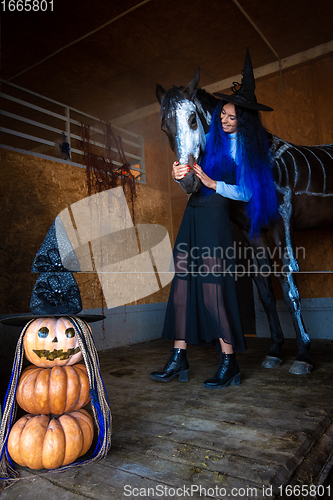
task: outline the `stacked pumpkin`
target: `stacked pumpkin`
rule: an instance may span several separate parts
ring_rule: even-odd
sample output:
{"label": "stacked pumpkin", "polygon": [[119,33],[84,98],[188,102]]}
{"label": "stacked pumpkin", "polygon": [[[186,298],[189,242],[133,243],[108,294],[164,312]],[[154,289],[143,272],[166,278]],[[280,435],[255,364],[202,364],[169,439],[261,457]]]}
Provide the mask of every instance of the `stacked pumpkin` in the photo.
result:
{"label": "stacked pumpkin", "polygon": [[92,417],[83,408],[90,400],[90,385],[85,365],[78,363],[82,357],[73,325],[65,318],[38,318],[27,327],[23,340],[25,354],[28,360],[33,364],[23,371],[18,384],[16,398],[20,407],[29,413],[18,420],[11,429],[8,440],[8,452],[12,459],[20,465],[35,469],[54,469],[71,463],[88,451],[92,443],[94,430]]}

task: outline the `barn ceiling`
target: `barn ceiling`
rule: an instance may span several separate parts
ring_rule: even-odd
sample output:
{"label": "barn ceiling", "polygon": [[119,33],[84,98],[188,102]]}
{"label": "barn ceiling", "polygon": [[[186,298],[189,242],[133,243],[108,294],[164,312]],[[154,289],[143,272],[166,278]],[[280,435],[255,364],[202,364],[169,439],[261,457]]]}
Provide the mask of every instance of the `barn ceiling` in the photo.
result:
{"label": "barn ceiling", "polygon": [[[253,64],[255,68],[284,58],[333,40],[332,26],[333,0],[239,0],[239,4],[255,25],[257,30],[240,10],[235,0],[93,0],[53,0],[53,11],[41,12],[6,12],[2,14],[1,28],[2,46],[1,78],[106,120],[113,120],[155,102],[155,87],[157,82],[168,88],[172,85],[186,84],[197,67],[201,67],[201,86],[209,85],[239,73],[242,68],[246,46],[250,47]],[[262,37],[266,38],[271,48],[265,42]]]}

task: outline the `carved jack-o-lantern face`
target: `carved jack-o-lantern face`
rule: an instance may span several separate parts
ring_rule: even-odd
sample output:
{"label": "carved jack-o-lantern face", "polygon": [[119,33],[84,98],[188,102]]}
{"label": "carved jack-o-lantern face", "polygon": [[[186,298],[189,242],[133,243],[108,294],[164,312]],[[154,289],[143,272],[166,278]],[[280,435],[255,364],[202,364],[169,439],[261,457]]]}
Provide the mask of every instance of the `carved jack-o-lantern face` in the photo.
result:
{"label": "carved jack-o-lantern face", "polygon": [[40,367],[46,367],[70,365],[77,363],[82,359],[82,354],[80,350],[73,325],[65,317],[60,318],[39,318],[33,321],[26,330],[23,341],[26,358],[33,364]]}

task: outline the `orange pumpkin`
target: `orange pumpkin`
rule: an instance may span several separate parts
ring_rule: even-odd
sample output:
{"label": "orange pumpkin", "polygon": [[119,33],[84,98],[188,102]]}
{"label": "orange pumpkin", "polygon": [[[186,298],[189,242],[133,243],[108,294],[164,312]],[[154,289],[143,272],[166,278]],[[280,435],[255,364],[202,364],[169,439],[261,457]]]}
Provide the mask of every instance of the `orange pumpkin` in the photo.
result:
{"label": "orange pumpkin", "polygon": [[29,414],[24,416],[15,423],[10,432],[8,440],[8,450],[9,454],[14,461],[20,465],[28,467],[32,469],[54,469],[71,463],[88,451],[91,445],[93,438],[93,422],[91,416],[83,409],[77,411],[62,415],[56,418],[46,415],[39,415],[37,416]]}
{"label": "orange pumpkin", "polygon": [[49,414],[60,415],[67,412],[80,409],[90,401],[90,397],[89,393],[90,387],[86,368],[82,363],[70,366],[55,366],[51,368],[42,368],[31,365],[23,371],[19,381],[16,396],[17,402],[19,406],[29,413],[36,414]]}
{"label": "orange pumpkin", "polygon": [[33,321],[26,330],[23,340],[25,354],[28,360],[33,364],[40,367],[47,367],[71,365],[79,362],[82,358],[82,354],[78,345],[77,337],[73,325],[68,319],[63,317],[59,318],[39,318]]}

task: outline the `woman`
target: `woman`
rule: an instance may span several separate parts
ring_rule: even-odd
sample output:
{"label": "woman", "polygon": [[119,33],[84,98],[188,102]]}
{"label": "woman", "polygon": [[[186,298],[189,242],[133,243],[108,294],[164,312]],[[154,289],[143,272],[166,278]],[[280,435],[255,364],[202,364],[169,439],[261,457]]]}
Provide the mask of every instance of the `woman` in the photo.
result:
{"label": "woman", "polygon": [[[213,114],[212,121],[207,139],[205,155],[202,160],[202,166],[194,165],[195,172],[202,184],[198,193],[192,194],[186,207],[174,248],[175,276],[172,283],[162,336],[174,340],[174,346],[169,359],[162,372],[152,372],[151,379],[166,382],[179,374],[179,381],[187,381],[189,368],[187,357],[187,344],[216,343],[221,350],[221,361],[214,376],[204,382],[204,387],[211,389],[240,384],[240,373],[235,353],[246,349],[240,321],[234,276],[236,262],[228,249],[234,249],[229,218],[229,199],[247,202],[247,212],[251,225],[251,233],[253,237],[260,232],[260,225],[266,224],[277,215],[277,203],[269,157],[268,136],[260,121],[257,109],[272,110],[265,106],[257,103],[254,92],[254,81],[251,61],[247,52],[241,89],[230,96],[218,94],[223,99]],[[186,175],[190,167],[174,162],[172,173],[173,177],[177,182]]]}

